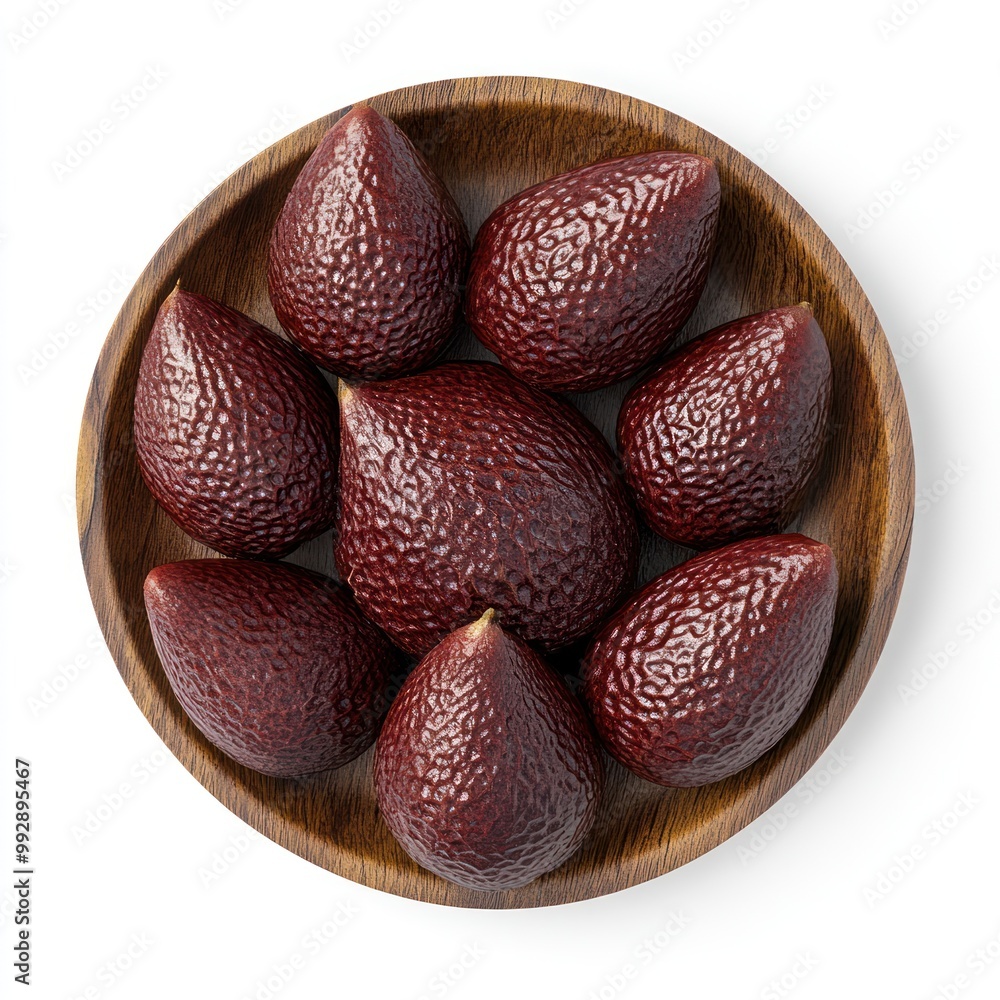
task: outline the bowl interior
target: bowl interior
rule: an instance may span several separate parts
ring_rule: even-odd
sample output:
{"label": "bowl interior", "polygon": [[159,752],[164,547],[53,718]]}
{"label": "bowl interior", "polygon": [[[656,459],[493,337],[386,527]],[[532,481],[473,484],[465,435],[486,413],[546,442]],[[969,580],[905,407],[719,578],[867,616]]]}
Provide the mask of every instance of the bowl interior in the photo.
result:
{"label": "bowl interior", "polygon": [[[723,179],[719,242],[707,289],[681,339],[742,315],[808,299],[829,342],[836,380],[831,425],[823,464],[796,528],[832,546],[839,564],[840,588],[834,641],[816,693],[793,731],[755,765],[730,779],[701,789],[666,790],[632,777],[610,761],[607,792],[594,830],[581,851],[563,867],[522,889],[484,894],[462,889],[421,870],[401,851],[378,816],[371,780],[371,752],[345,768],[305,779],[278,780],[247,770],[216,751],[189,722],[172,695],[153,648],[142,602],[142,581],[151,568],[166,561],[215,555],[185,536],[155,504],[140,479],[132,443],[132,401],[140,358],[156,309],[175,282],[228,303],[278,331],[266,291],[265,266],[268,233],[295,176],[327,127],[348,109],[310,124],[256,157],[211,194],[171,235],[134,287],[105,344],[86,406],[78,470],[81,546],[95,607],[119,669],[143,712],[181,762],[223,803],[264,834],[321,866],[370,886],[423,900],[481,907],[517,907],[565,902],[610,892],[666,872],[712,848],[756,818],[795,782],[825,749],[857,700],[877,660],[898,597],[912,517],[912,457],[907,418],[895,368],[872,308],[836,250],[801,208],[771,179],[725,143],[662,109],[598,88],[523,77],[444,81],[392,92],[366,102],[395,120],[421,149],[455,195],[473,234],[495,205],[532,183],[580,164],[665,147],[713,157]],[[631,382],[571,398],[612,440],[617,409]],[[651,579],[688,553],[644,533],[641,580]],[[290,560],[334,575],[330,534],[294,552]],[[451,357],[491,357],[464,329],[449,352]]]}

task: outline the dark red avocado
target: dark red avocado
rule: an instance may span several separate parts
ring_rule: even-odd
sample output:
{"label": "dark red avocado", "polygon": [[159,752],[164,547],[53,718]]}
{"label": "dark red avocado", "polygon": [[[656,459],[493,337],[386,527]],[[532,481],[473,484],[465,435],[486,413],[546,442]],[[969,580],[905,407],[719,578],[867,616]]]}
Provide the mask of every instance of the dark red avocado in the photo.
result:
{"label": "dark red avocado", "polygon": [[685,153],[659,151],[632,155],[575,169],[526,190],[499,206],[482,226],[476,238],[466,298],[466,317],[476,335],[510,370],[529,383],[553,391],[587,391],[610,385],[641,369],[666,349],[697,303],[707,280],[714,242],[721,186],[714,163],[704,157]]}
{"label": "dark red avocado", "polygon": [[805,707],[823,667],[832,636],[838,579],[834,553],[825,545],[796,533],[744,540],[698,556],[665,573],[640,590],[600,631],[582,662],[583,694],[602,742],[617,760],[638,776],[665,786],[688,787],[718,781],[743,769],[772,747],[792,726]]}
{"label": "dark red avocado", "polygon": [[604,780],[598,748],[580,704],[536,652],[500,627],[490,610],[480,620],[449,635],[424,658],[407,679],[390,710],[375,747],[375,784],[381,814],[396,839],[418,864],[452,882],[476,890],[497,890],[518,887],[559,866],[576,851],[593,824]]}
{"label": "dark red avocado", "polygon": [[627,479],[646,522],[660,535],[686,546],[704,550],[743,537],[779,532],[787,526],[799,509],[825,442],[831,399],[831,361],[827,343],[807,303],[748,316],[705,333],[677,351],[655,373],[631,392],[619,413],[618,444]]}
{"label": "dark red avocado", "polygon": [[275,223],[269,247],[268,284],[274,310],[284,330],[322,366],[347,377],[362,379],[390,378],[425,367],[439,354],[455,328],[470,251],[465,223],[453,198],[421,154],[394,123],[366,105],[353,108],[327,132],[297,178]]}
{"label": "dark red avocado", "polygon": [[363,612],[407,652],[423,655],[452,631],[494,607],[501,615],[505,628],[548,650],[564,646],[591,632],[634,584],[638,539],[634,515],[604,439],[572,406],[528,387],[494,364],[455,362],[398,380],[341,387],[341,503],[335,553],[340,576],[349,583]]}
{"label": "dark red avocado", "polygon": [[195,725],[220,750],[247,767],[274,776],[297,776],[338,767],[357,757],[372,744],[388,706],[387,687],[398,656],[381,633],[362,617],[346,589],[325,577],[290,564],[209,559],[178,562],[157,567],[146,577],[144,596],[154,643],[174,694]]}
{"label": "dark red avocado", "polygon": [[334,520],[337,453],[336,401],[324,378],[295,347],[240,312],[177,287],[159,309],[142,358],[134,401],[134,439],[140,472],[155,500],[189,536],[227,555],[279,557],[330,528]]}

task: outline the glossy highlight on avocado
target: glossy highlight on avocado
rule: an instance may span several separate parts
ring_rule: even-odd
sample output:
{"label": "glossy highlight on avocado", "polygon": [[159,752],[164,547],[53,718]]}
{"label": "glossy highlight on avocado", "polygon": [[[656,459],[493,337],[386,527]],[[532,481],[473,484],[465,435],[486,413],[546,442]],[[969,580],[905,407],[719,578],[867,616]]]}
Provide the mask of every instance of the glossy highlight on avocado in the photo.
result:
{"label": "glossy highlight on avocado", "polygon": [[610,385],[641,369],[666,350],[694,308],[705,286],[713,252],[720,199],[720,181],[713,161],[693,154],[656,150],[580,167],[542,182],[504,202],[490,215],[476,236],[465,305],[466,317],[477,337],[513,372],[531,384],[554,391],[587,391]]}
{"label": "glossy highlight on avocado", "polygon": [[387,708],[389,679],[399,660],[384,636],[361,616],[348,591],[328,578],[291,564],[208,559],[173,563],[157,567],[145,578],[144,597],[154,643],[173,692],[194,724],[219,749],[246,767],[274,776],[295,776],[340,767],[371,746]]}
{"label": "glossy highlight on avocado", "polygon": [[721,780],[747,767],[786,734],[804,709],[821,672],[831,640],[837,596],[838,575],[833,552],[825,545],[796,533],[748,539],[702,554],[666,572],[641,589],[602,628],[582,661],[583,694],[601,741],[618,761],[640,777],[666,786],[689,787]]}
{"label": "glossy highlight on avocado", "polygon": [[825,444],[832,392],[831,358],[825,339],[807,302],[738,319],[701,335],[674,353],[654,374],[634,388],[619,411],[618,442],[627,480],[646,521],[660,535],[685,546],[705,549],[743,537],[773,533],[784,529],[798,511]]}
{"label": "glossy highlight on avocado", "polygon": [[452,631],[492,607],[501,615],[505,628],[548,650],[565,646],[593,630],[634,584],[638,542],[635,519],[605,440],[572,406],[526,386],[495,364],[453,362],[405,379],[341,387],[340,509],[335,552],[339,573],[352,589],[363,611],[405,651],[422,655]]}
{"label": "glossy highlight on avocado", "polygon": [[227,555],[279,557],[330,528],[334,519],[337,452],[336,400],[325,380],[298,349],[240,312],[177,286],[161,304],[144,350],[135,393],[133,434],[140,471],[151,494],[176,523],[193,538]]}
{"label": "glossy highlight on avocado", "polygon": [[283,328],[320,365],[342,376],[361,379],[392,378],[427,366],[440,352],[454,332],[469,255],[468,236],[461,213],[450,193],[406,135],[391,121],[368,106],[356,106],[330,128],[297,177],[274,226],[269,246],[268,285],[273,308]]}
{"label": "glossy highlight on avocado", "polygon": [[577,850],[593,823],[603,784],[603,771],[597,746],[582,708],[565,685],[534,650],[502,629],[491,609],[481,619],[452,633],[426,655],[407,679],[392,706],[376,743],[375,784],[381,815],[402,847],[419,865],[459,885],[482,891],[518,887],[559,866]]}

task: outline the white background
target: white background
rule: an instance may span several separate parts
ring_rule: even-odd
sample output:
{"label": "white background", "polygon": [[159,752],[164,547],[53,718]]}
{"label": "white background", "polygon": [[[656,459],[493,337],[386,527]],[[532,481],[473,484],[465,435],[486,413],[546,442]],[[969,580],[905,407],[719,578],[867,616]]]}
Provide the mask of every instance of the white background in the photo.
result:
{"label": "white background", "polygon": [[[183,0],[142,4],[132,0],[10,0],[2,12],[4,165],[0,196],[2,479],[0,554],[4,671],[1,866],[11,863],[13,756],[29,757],[34,769],[34,995],[46,998],[478,997],[811,997],[988,998],[1000,995],[998,740],[997,398],[1000,219],[997,177],[998,11],[992,0],[730,0],[577,2],[553,0],[393,0],[394,13],[364,49],[344,50],[381,0]],[[100,640],[78,557],[73,491],[78,428],[88,382],[107,328],[132,282],[183,214],[228,172],[279,136],[358,98],[428,79],[494,73],[558,76],[618,89],[685,115],[761,162],[831,234],[873,301],[900,362],[916,443],[919,497],[909,571],[892,633],[872,682],[830,751],[796,789],[744,833],[679,871],[611,897],[535,911],[487,912],[436,907],[378,893],[326,873],[247,830],[169,755],[134,704]],[[11,890],[0,889],[3,989],[13,995]],[[89,153],[84,139],[103,117],[113,125]],[[46,364],[25,378],[37,350]]]}

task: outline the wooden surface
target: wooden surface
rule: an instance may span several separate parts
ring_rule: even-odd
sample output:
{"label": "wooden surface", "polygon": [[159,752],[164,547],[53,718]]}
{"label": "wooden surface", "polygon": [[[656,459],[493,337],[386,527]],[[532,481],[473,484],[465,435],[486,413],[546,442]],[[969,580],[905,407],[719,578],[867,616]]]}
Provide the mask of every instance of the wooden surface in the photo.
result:
{"label": "wooden surface", "polygon": [[[752,822],[796,782],[827,747],[861,694],[885,640],[897,601],[909,545],[913,506],[912,446],[906,409],[894,363],[873,309],[846,264],[812,219],[762,171],[720,140],[664,110],[613,92],[566,82],[514,77],[446,81],[390,92],[367,102],[396,121],[423,151],[456,196],[473,234],[495,205],[532,183],[577,165],[624,154],[663,148],[693,151],[716,160],[723,184],[719,247],[707,291],[685,330],[685,337],[748,313],[808,299],[828,339],[834,363],[835,395],[826,459],[797,528],[833,546],[841,574],[834,643],[817,690],[795,729],[757,764],[728,780],[700,789],[666,790],[632,777],[614,764],[597,824],[582,850],[562,868],[519,890],[483,894],[457,887],[419,869],[397,846],[378,816],[371,784],[371,752],[341,770],[306,779],[277,781],[244,769],[213,749],[187,720],[172,695],[153,649],[141,599],[145,573],[162,562],[213,554],[185,537],[157,507],[139,477],[131,436],[132,399],[142,350],[157,307],[179,278],[186,288],[215,297],[278,329],[264,285],[267,235],[295,175],[326,129],[348,108],[310,124],[257,156],[218,187],[174,231],[135,284],[103,347],[86,405],[78,461],[78,512],[82,553],[93,601],[112,654],[138,706],[178,759],[219,800],[263,834],[322,867],[375,888],[436,903],[493,908],[556,904],[604,894],[650,879],[700,856]],[[626,384],[573,399],[610,436]],[[683,557],[683,552],[646,534],[641,577],[647,580]],[[333,573],[329,535],[303,546],[291,560]],[[464,331],[451,355],[488,356]]]}

